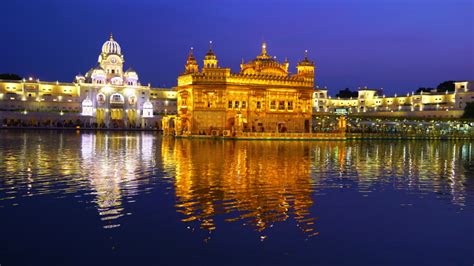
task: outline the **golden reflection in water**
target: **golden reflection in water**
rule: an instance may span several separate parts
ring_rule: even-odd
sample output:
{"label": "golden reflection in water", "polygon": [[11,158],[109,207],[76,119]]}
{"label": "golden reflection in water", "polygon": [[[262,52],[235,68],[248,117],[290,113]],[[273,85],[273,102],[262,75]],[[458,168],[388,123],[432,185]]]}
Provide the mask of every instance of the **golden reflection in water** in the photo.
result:
{"label": "golden reflection in water", "polygon": [[162,158],[165,170],[174,171],[177,201],[176,209],[184,215],[182,221],[196,223],[203,229],[211,231],[216,229],[216,219],[223,216],[227,222],[238,222],[253,226],[258,232],[271,227],[277,222],[283,221],[293,218],[299,227],[309,236],[318,235],[315,222],[316,213],[311,214],[310,209],[318,195],[328,189],[355,189],[366,196],[375,191],[382,191],[387,189],[404,190],[422,197],[429,193],[448,194],[452,203],[461,206],[465,206],[466,186],[467,181],[465,173],[466,164],[471,162],[473,150],[470,142],[414,141],[326,142],[226,141],[176,139],[164,138],[162,144]]}
{"label": "golden reflection in water", "polygon": [[164,138],[162,154],[164,164],[175,165],[175,191],[178,201],[176,208],[184,215],[183,222],[198,221],[200,227],[211,231],[216,229],[215,216],[222,215],[227,222],[239,221],[246,225],[250,225],[260,232],[276,223],[291,218],[295,220],[299,228],[309,236],[316,235],[315,217],[310,214],[309,209],[313,204],[310,168],[310,158],[311,146],[301,142],[263,142],[251,141],[227,142],[200,140],[188,140]]}

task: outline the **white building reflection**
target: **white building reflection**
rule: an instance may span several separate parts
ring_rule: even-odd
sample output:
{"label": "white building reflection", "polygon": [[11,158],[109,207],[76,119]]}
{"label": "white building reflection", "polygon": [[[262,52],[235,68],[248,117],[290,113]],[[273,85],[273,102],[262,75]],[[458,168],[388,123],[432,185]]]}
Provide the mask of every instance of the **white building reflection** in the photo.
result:
{"label": "white building reflection", "polygon": [[87,176],[92,190],[91,194],[95,196],[94,202],[97,206],[100,215],[102,220],[107,222],[106,228],[111,228],[119,226],[119,218],[125,215],[124,206],[124,202],[133,202],[133,196],[137,195],[140,191],[140,186],[142,182],[148,182],[146,175],[147,171],[152,166],[153,145],[155,136],[152,134],[143,133],[139,135],[135,134],[115,134],[98,132],[89,134],[81,134],[81,167],[83,176]]}

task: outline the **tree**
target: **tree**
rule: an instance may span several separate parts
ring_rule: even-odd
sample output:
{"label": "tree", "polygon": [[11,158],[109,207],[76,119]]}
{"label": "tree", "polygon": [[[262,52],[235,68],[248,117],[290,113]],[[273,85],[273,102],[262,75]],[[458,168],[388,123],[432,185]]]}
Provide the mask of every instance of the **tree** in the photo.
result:
{"label": "tree", "polygon": [[421,92],[425,93],[426,92],[431,92],[431,91],[435,89],[433,88],[429,88],[421,87],[417,89],[415,93],[418,94],[422,93]]}
{"label": "tree", "polygon": [[0,75],[0,79],[7,80],[21,80],[22,78],[22,77],[16,74],[10,73],[1,73]]}
{"label": "tree", "polygon": [[466,103],[466,105],[464,109],[464,113],[462,117],[463,118],[474,118],[474,102],[468,102],[470,103]]}
{"label": "tree", "polygon": [[343,98],[357,98],[358,96],[358,92],[356,91],[352,91],[348,88],[346,88],[344,89],[339,91],[336,95],[336,97]]}
{"label": "tree", "polygon": [[448,80],[450,81],[445,81],[441,83],[437,86],[437,91],[440,92],[450,91],[451,92],[455,91],[455,85],[453,80]]}

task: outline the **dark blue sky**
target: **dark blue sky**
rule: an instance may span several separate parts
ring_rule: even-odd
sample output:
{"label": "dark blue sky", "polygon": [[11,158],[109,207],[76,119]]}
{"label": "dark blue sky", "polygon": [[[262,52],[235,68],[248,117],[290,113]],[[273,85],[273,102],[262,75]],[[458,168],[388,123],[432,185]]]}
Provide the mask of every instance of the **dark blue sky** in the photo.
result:
{"label": "dark blue sky", "polygon": [[260,52],[260,44],[264,39],[268,45],[268,52],[281,60],[288,56],[292,72],[307,48],[317,66],[316,75],[317,85],[330,87],[332,94],[344,87],[356,88],[362,86],[377,88],[383,87],[386,93],[405,92],[424,86],[435,86],[443,80],[474,80],[474,0],[352,0],[292,1],[188,1],[56,0],[17,1],[2,1],[0,55],[0,72],[11,72],[36,76],[43,80],[71,81],[78,72],[84,73],[95,64],[103,42],[107,40],[111,31],[120,44],[126,60],[126,67],[131,66],[137,71],[143,84],[151,82],[153,86],[175,86],[178,73],[182,71],[189,48],[193,46],[200,63],[208,47],[208,41],[212,39],[221,67],[231,67],[234,72],[238,71],[241,59],[250,60]]}

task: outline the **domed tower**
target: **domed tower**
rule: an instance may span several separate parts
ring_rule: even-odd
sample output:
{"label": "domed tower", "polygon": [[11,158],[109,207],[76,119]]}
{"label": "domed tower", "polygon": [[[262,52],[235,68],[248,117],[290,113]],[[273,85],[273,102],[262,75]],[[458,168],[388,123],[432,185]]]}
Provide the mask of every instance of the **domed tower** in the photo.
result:
{"label": "domed tower", "polygon": [[297,75],[302,76],[308,79],[314,80],[315,70],[315,66],[314,62],[309,60],[308,57],[308,52],[309,51],[305,50],[305,56],[303,60],[298,63],[297,68]]}
{"label": "domed tower", "polygon": [[218,61],[212,49],[212,41],[210,41],[209,46],[209,50],[206,54],[203,63],[204,61],[204,65],[203,68],[217,68],[218,66]]}
{"label": "domed tower", "polygon": [[190,50],[185,67],[185,74],[194,73],[200,72],[199,71],[199,67],[195,58],[193,54],[193,47],[191,47]]}
{"label": "domed tower", "polygon": [[138,81],[139,81],[138,75],[136,71],[130,67],[126,70],[124,74],[124,80],[126,81],[126,85],[131,86],[137,86],[139,85]]}
{"label": "domed tower", "polygon": [[109,40],[104,43],[102,47],[102,51],[99,56],[98,61],[99,65],[103,68],[106,73],[108,81],[115,77],[121,77],[123,73],[124,56],[122,55],[120,46],[114,39],[111,33]]}

